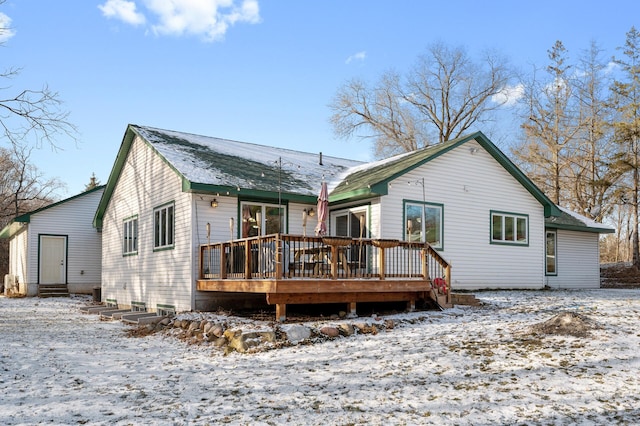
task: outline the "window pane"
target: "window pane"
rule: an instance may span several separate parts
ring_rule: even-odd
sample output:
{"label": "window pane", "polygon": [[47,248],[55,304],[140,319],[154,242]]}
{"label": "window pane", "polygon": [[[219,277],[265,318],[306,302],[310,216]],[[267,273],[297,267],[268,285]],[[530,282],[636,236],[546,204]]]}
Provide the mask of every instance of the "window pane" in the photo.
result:
{"label": "window pane", "polygon": [[336,227],[335,231],[335,235],[342,236],[348,236],[349,229],[348,226],[348,215],[346,214],[341,214],[340,216],[336,216],[335,221]]}
{"label": "window pane", "polygon": [[284,220],[284,212],[282,208],[267,206],[265,206],[266,213],[265,222],[265,232],[262,234],[265,235],[281,232],[282,227],[281,226]]}
{"label": "window pane", "polygon": [[406,212],[405,216],[407,221],[405,230],[407,238],[407,241],[422,241],[422,206],[411,204],[406,204]]}
{"label": "window pane", "polygon": [[425,207],[425,216],[426,220],[425,229],[427,238],[427,242],[431,244],[436,246],[440,246],[441,242],[441,238],[440,234],[441,228],[441,210],[438,208],[429,207]]}
{"label": "window pane", "polygon": [[514,232],[515,218],[510,216],[505,216],[504,219],[504,227],[505,235],[504,239],[507,241],[515,241],[515,237],[514,239],[515,234]]}
{"label": "window pane", "polygon": [[492,239],[494,240],[498,240],[498,241],[503,239],[502,218],[502,216],[498,215],[493,215],[492,220],[492,230],[493,228]]}
{"label": "window pane", "polygon": [[517,241],[520,242],[526,242],[527,240],[527,226],[526,219],[524,218],[517,218]]}
{"label": "window pane", "polygon": [[174,208],[175,207],[171,206],[167,208],[167,239],[166,244],[169,245],[173,245],[174,241],[173,242],[174,236],[173,237],[174,227]]}
{"label": "window pane", "polygon": [[133,239],[132,251],[137,252],[138,248],[137,244],[138,236],[138,219],[135,219],[133,222],[133,233],[132,237]]}
{"label": "window pane", "polygon": [[154,215],[154,247],[159,247],[160,245],[161,224],[160,223],[160,211],[156,211]]}

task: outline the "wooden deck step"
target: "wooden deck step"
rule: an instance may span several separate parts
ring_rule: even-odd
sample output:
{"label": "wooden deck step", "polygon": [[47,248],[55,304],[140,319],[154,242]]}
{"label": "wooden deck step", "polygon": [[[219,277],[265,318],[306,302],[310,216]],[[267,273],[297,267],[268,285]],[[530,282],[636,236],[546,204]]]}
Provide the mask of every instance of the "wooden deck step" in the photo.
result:
{"label": "wooden deck step", "polygon": [[51,297],[68,297],[69,295],[68,286],[65,284],[38,284],[38,291],[37,295],[42,298]]}

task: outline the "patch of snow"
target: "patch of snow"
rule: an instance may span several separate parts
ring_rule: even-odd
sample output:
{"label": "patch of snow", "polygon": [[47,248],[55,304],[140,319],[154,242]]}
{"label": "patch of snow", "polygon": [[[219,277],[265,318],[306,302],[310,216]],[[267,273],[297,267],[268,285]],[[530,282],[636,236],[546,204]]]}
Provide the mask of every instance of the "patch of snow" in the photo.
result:
{"label": "patch of snow", "polygon": [[[89,302],[89,297],[50,299],[0,297],[0,425],[54,424],[126,425],[131,424],[179,425],[204,424],[417,424],[498,425],[635,424],[640,417],[640,330],[640,290],[603,290],[497,291],[475,293],[485,306],[399,314],[380,318],[356,318],[352,322],[396,319],[397,327],[374,334],[361,334],[249,354],[222,354],[210,345],[190,345],[160,333],[140,338],[125,337],[130,327],[118,321],[101,321],[97,315],[83,314],[78,309]],[[532,328],[564,312],[575,313],[590,324],[588,337],[532,333]],[[252,326],[250,321],[234,317],[220,317],[242,329]],[[180,314],[197,318],[199,313]]]}

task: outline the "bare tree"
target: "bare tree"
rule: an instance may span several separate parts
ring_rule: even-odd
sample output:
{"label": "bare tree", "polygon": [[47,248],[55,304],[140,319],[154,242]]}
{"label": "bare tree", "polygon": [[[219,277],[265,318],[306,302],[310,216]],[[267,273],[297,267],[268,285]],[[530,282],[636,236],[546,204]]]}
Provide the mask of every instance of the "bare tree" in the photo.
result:
{"label": "bare tree", "polygon": [[631,204],[633,211],[633,228],[631,232],[632,237],[633,263],[636,267],[640,267],[640,243],[638,235],[639,225],[640,155],[640,33],[633,26],[626,35],[625,46],[620,48],[623,58],[614,58],[614,62],[619,66],[623,77],[615,80],[611,88],[614,106],[617,113],[617,117],[614,123],[616,141],[620,144],[619,159],[618,164],[629,172],[631,176],[629,188],[631,192]]}
{"label": "bare tree", "polygon": [[[11,67],[0,73],[0,103],[0,126],[7,140],[12,144],[20,144],[31,139],[35,146],[40,147],[44,142],[56,150],[59,146],[55,141],[60,135],[76,139],[77,129],[69,120],[69,112],[62,108],[62,102],[57,92],[53,91],[45,84],[40,90],[26,89],[14,89],[10,82],[21,72],[20,68]],[[6,33],[10,28],[0,28],[0,34]],[[1,6],[6,0],[0,0]]]}
{"label": "bare tree", "polygon": [[580,130],[579,113],[576,106],[572,76],[569,72],[571,65],[567,64],[566,50],[561,41],[557,41],[548,52],[550,62],[546,69],[548,78],[537,81],[535,71],[532,80],[525,85],[526,89],[523,101],[526,105],[527,114],[522,126],[525,137],[524,144],[514,149],[514,154],[522,161],[528,164],[531,177],[558,205],[563,198],[562,193],[567,187],[568,167],[574,141]]}
{"label": "bare tree", "polygon": [[22,147],[15,145],[10,149],[0,147],[0,225],[4,227],[10,220],[19,215],[45,206],[51,203],[56,191],[64,187],[62,183],[56,179],[45,179],[43,174],[30,161],[30,156],[33,148]]}
{"label": "bare tree", "polygon": [[507,60],[493,53],[486,53],[479,62],[474,62],[462,47],[451,48],[441,43],[435,43],[428,49],[428,53],[420,57],[415,66],[404,78],[395,72],[386,72],[376,85],[369,87],[363,80],[353,79],[339,88],[330,106],[333,112],[330,119],[337,137],[349,138],[355,135],[373,139],[377,156],[382,157],[401,152],[409,151],[459,137],[473,127],[492,119],[491,112],[502,106],[507,100],[496,101],[495,96],[501,93],[508,84],[513,74]]}
{"label": "bare tree", "polygon": [[580,130],[576,137],[572,152],[569,159],[570,184],[567,203],[572,209],[596,221],[601,221],[612,212],[613,206],[618,201],[615,197],[615,187],[621,176],[619,169],[611,166],[616,150],[612,135],[612,113],[608,100],[608,89],[610,82],[605,72],[608,64],[601,57],[602,51],[595,42],[592,42],[589,49],[581,56],[578,71],[574,81],[575,92],[580,114]]}

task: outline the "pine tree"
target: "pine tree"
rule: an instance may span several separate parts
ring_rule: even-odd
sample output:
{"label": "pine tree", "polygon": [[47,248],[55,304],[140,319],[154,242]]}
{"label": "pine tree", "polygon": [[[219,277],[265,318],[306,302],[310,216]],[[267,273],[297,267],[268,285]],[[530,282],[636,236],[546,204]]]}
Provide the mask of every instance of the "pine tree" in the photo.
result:
{"label": "pine tree", "polygon": [[101,185],[100,181],[96,179],[95,173],[92,173],[89,183],[85,185],[85,189],[84,190],[85,192],[90,190],[94,189],[100,185]]}

